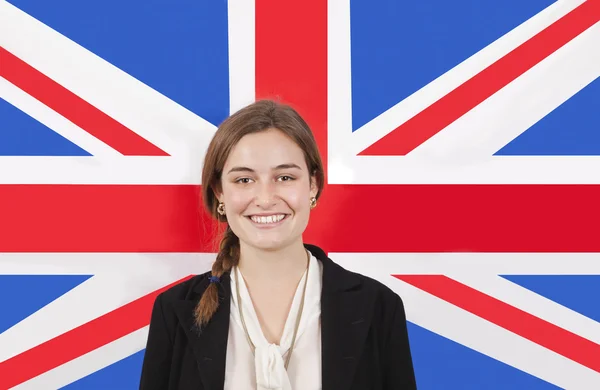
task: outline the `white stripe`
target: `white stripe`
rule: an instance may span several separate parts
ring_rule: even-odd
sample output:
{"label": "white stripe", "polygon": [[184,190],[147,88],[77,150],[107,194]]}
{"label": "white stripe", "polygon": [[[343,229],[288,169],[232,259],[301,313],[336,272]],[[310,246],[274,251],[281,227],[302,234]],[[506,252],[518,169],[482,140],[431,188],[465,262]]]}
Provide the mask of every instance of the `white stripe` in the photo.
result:
{"label": "white stripe", "polygon": [[494,156],[464,161],[454,156],[450,158],[427,159],[398,156],[359,156],[346,159],[339,165],[343,168],[343,174],[337,175],[338,171],[330,172],[329,183],[334,184],[600,184],[600,156]]}
{"label": "white stripe", "polygon": [[[354,267],[366,264],[387,273],[410,274],[467,274],[471,272],[484,274],[507,275],[600,275],[600,253],[486,253],[464,252],[434,253],[387,253],[383,252],[371,253],[347,253],[336,252],[328,254],[336,261],[341,261]],[[0,253],[0,275],[76,275],[99,274],[124,273],[133,275],[141,272],[160,273],[169,273],[174,280],[178,274],[201,273],[209,269],[215,258],[216,253],[121,253],[117,254],[95,253]],[[173,269],[178,272],[172,275]]]}
{"label": "white stripe", "polygon": [[328,54],[328,117],[327,121],[328,135],[328,179],[330,183],[333,177],[335,182],[352,183],[353,171],[347,167],[345,161],[353,158],[354,154],[348,151],[348,138],[352,132],[352,105],[351,82],[350,0],[328,0],[328,42],[327,46]]}
{"label": "white stripe", "polygon": [[194,166],[201,161],[203,154],[215,130],[215,126],[74,42],[5,1],[0,0],[0,45],[35,68],[171,155],[183,158]]}
{"label": "white stripe", "polygon": [[[94,156],[100,157],[111,156],[121,156],[121,154],[51,109],[1,77],[0,78],[0,97],[15,107],[80,147]],[[3,123],[4,131],[18,131],[21,129],[6,128],[7,123]]]}
{"label": "white stripe", "polygon": [[[408,320],[424,328],[497,360],[563,388],[597,388],[593,385],[600,386],[600,374],[575,362],[489,322],[391,276],[378,267],[373,267],[373,260],[370,254],[352,255],[364,257],[362,262],[351,261],[347,254],[343,257],[335,253],[334,260],[347,269],[375,278],[389,287],[403,298]],[[363,261],[367,255],[370,261]]]}
{"label": "white stripe", "polygon": [[229,60],[230,108],[230,114],[238,110],[251,103],[255,100],[255,4],[254,0],[228,0],[228,7]]}
{"label": "white stripe", "polygon": [[[400,156],[357,156],[353,158],[330,161],[338,165],[330,168],[329,184],[600,184],[600,175],[594,174],[600,171],[600,156],[493,156],[476,162],[470,161],[462,164],[458,158],[421,161],[417,158],[407,158]],[[172,157],[150,157],[144,156],[101,159],[90,157],[0,156],[0,184],[200,184],[202,165],[200,161],[192,169],[189,160]]]}
{"label": "white stripe", "polygon": [[353,133],[351,142],[353,155],[357,154],[432,104],[522,44],[584,2],[584,0],[559,0],[492,43],[394,106]]}
{"label": "white stripe", "polygon": [[475,273],[501,275],[580,275],[600,275],[600,253],[469,253],[455,252],[451,253],[329,253],[331,258],[353,268],[363,268],[367,266],[385,274],[452,274]]}
{"label": "white stripe", "polygon": [[449,276],[458,281],[491,296],[555,325],[594,342],[600,345],[600,323],[538,294],[499,276],[473,272],[455,272]]}
{"label": "white stripe", "polygon": [[94,274],[94,276],[5,331],[0,334],[0,361],[10,358],[120,307],[149,293],[191,274],[201,274],[209,268],[214,256],[209,254],[200,256],[193,254],[165,255],[146,255],[120,254],[116,255],[96,254],[2,254],[0,261],[0,274],[64,274],[77,275]]}
{"label": "white stripe", "polygon": [[0,275],[71,275],[110,274],[145,275],[155,277],[154,273],[162,273],[164,277],[175,279],[179,276],[209,269],[217,254],[215,253],[90,253],[0,253]]}
{"label": "white stripe", "polygon": [[[600,41],[600,22],[587,30],[466,114],[448,126],[411,152],[408,156],[429,159],[457,158],[461,161],[476,161],[492,155],[600,76],[600,51],[597,46]],[[599,176],[595,171],[592,176]]]}
{"label": "white stripe", "polygon": [[0,184],[147,184],[200,184],[202,165],[200,161],[191,164],[190,159],[175,157],[125,156],[116,158],[77,157],[58,156],[0,156]]}
{"label": "white stripe", "polygon": [[136,353],[145,348],[148,335],[149,326],[146,326],[134,332],[60,366],[44,373],[12,388],[14,390],[58,389],[87,376],[112,364]]}

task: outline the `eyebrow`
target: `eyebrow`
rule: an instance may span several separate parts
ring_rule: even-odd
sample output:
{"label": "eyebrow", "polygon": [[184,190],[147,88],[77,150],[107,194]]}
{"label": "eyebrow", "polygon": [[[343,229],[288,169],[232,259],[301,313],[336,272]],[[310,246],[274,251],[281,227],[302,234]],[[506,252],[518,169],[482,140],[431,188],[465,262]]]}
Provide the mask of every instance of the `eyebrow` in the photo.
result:
{"label": "eyebrow", "polygon": [[[292,163],[287,163],[285,164],[281,164],[273,168],[272,169],[272,170],[293,169],[297,169],[301,170],[300,166],[296,164]],[[249,172],[253,173],[256,172],[252,169],[247,167],[239,166],[237,167],[233,167],[233,168],[229,170],[228,174],[234,172]]]}

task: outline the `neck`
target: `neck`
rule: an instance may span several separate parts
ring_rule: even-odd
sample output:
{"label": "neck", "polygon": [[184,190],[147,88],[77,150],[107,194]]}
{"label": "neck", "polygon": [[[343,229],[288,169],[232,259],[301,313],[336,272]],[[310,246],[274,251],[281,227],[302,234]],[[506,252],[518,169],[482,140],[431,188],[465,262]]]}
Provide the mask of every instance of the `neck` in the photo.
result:
{"label": "neck", "polygon": [[301,241],[297,243],[278,250],[267,251],[245,245],[241,241],[240,252],[239,269],[242,273],[247,281],[260,283],[267,282],[271,285],[286,285],[290,283],[296,284],[306,270],[308,257],[307,252]]}

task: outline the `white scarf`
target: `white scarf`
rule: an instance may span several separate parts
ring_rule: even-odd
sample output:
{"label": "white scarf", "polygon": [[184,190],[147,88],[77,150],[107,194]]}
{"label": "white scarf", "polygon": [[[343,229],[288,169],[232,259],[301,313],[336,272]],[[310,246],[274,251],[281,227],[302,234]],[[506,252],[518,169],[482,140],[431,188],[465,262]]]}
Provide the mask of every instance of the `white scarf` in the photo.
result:
{"label": "white scarf", "polygon": [[[254,357],[257,386],[257,390],[292,390],[289,377],[284,364],[284,357],[290,348],[303,290],[304,280],[307,276],[305,272],[298,285],[284,328],[283,334],[279,345],[267,341],[263,334],[246,285],[242,277],[240,277],[240,294],[242,302],[242,311],[250,339],[256,348]],[[316,315],[320,315],[320,273],[318,260],[311,255],[304,307],[296,338],[296,343],[305,330],[310,320]],[[243,327],[239,314],[236,289],[238,271],[234,268],[231,272],[232,307],[231,312],[236,322]]]}

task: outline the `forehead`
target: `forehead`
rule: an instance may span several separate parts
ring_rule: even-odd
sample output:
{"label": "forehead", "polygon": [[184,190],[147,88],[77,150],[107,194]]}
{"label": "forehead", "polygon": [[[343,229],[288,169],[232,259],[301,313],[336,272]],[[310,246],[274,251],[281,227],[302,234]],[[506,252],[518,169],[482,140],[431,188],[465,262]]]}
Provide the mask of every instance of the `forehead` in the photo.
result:
{"label": "forehead", "polygon": [[243,166],[255,169],[275,167],[280,164],[289,163],[295,163],[301,167],[305,167],[304,155],[302,149],[290,138],[281,131],[274,129],[271,129],[261,132],[249,134],[243,137],[233,148],[225,164],[225,168],[236,166]]}

